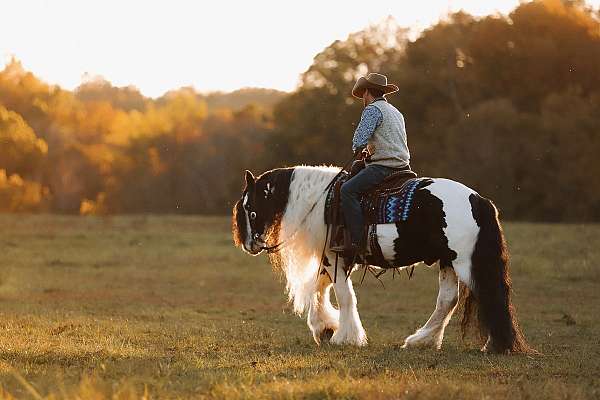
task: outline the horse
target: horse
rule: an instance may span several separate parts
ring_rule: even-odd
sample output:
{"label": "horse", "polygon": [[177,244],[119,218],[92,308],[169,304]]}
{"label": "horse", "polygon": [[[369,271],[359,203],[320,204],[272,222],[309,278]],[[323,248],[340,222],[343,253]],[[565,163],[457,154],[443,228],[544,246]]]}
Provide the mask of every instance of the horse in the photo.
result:
{"label": "horse", "polygon": [[[431,178],[423,181],[414,192],[411,214],[407,221],[377,225],[377,239],[386,262],[395,267],[405,268],[426,264],[439,266],[439,291],[434,311],[424,325],[405,338],[402,348],[430,346],[441,350],[445,329],[457,307],[460,292],[464,299],[463,331],[472,322],[477,322],[484,343],[481,350],[498,353],[532,352],[519,326],[511,299],[512,295],[508,248],[494,203],[461,183],[445,178]],[[267,252],[271,263],[285,274],[287,295],[295,313],[301,316],[306,310],[308,326],[315,342],[364,346],[368,340],[357,309],[357,301],[350,275],[358,265],[345,265],[341,268],[333,267],[331,261],[336,255],[325,247],[328,231],[324,216],[327,189],[332,181],[340,172],[340,168],[323,166],[296,166],[270,170],[256,177],[248,170],[245,174],[245,184],[241,197],[233,207],[232,229],[234,244],[253,256]],[[338,308],[333,306],[330,299],[330,290],[333,286]]]}

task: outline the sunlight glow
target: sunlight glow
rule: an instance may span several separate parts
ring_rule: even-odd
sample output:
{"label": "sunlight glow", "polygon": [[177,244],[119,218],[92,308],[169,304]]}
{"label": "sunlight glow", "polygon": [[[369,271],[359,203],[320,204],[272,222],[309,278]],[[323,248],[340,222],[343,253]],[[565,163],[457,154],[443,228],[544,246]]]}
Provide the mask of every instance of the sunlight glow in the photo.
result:
{"label": "sunlight glow", "polygon": [[[117,86],[133,85],[149,96],[159,96],[168,90],[184,86],[194,86],[198,91],[229,90],[250,86],[274,88],[287,91],[295,89],[300,73],[307,69],[316,54],[335,40],[343,40],[351,33],[381,21],[391,14],[399,24],[418,32],[451,12],[462,9],[474,15],[508,12],[518,4],[518,0],[458,0],[454,1],[432,0],[413,2],[386,0],[373,4],[357,1],[244,1],[222,0],[209,2],[177,0],[164,1],[80,0],[25,0],[3,3],[3,20],[0,26],[0,62],[6,62],[14,55],[24,66],[46,81],[71,89],[80,84],[85,74],[103,76]],[[600,0],[587,1],[597,8]]]}

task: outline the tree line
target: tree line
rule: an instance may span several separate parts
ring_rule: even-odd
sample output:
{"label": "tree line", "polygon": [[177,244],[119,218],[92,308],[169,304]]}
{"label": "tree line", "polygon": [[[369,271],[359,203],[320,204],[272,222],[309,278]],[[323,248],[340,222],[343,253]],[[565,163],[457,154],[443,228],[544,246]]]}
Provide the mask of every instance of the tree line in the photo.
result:
{"label": "tree line", "polygon": [[392,19],[350,35],[346,40],[334,42],[317,55],[291,94],[259,89],[203,95],[190,88],[177,89],[157,99],[146,98],[134,87],[116,88],[103,79],[91,79],[72,92],[43,82],[13,59],[0,74],[0,212],[114,213],[227,213],[240,193],[244,168],[259,171],[274,167],[299,164],[342,164],[351,156],[350,141],[363,106],[351,98],[350,91],[357,77],[373,70],[385,74],[402,89],[388,99],[405,115],[413,168],[422,176],[440,176],[459,180],[496,201],[504,216],[511,219],[557,221],[599,221],[600,213],[600,13],[580,1],[542,0],[519,4],[510,14],[476,18],[463,12],[454,13],[410,40],[406,29],[397,26]]}

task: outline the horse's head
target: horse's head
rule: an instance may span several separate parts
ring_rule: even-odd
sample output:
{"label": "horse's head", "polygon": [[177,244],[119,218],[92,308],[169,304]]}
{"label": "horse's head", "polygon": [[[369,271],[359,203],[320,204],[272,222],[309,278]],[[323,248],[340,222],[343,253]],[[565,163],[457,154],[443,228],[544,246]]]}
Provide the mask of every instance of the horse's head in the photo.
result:
{"label": "horse's head", "polygon": [[241,245],[245,251],[253,255],[257,255],[270,245],[272,246],[276,243],[268,244],[269,240],[277,240],[277,233],[280,220],[288,201],[289,187],[293,170],[289,168],[270,170],[257,178],[249,171],[245,172],[245,186],[240,199],[235,204],[233,212],[232,229],[235,245]]}

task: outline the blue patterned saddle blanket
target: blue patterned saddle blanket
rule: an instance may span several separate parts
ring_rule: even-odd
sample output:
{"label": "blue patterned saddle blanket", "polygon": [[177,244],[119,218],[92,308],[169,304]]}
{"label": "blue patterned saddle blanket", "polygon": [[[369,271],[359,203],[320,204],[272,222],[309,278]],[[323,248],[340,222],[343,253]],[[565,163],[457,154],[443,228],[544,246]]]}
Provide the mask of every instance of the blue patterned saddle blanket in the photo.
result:
{"label": "blue patterned saddle blanket", "polygon": [[[361,203],[365,220],[368,225],[375,224],[383,224],[401,222],[407,221],[410,217],[410,213],[416,190],[426,182],[430,181],[430,178],[410,178],[400,182],[397,186],[390,188],[379,188],[362,196]],[[341,209],[339,206],[339,189],[343,183],[349,179],[348,175],[341,175],[338,179],[332,186],[328,193],[325,206],[325,220],[326,224],[343,225],[343,217]]]}
{"label": "blue patterned saddle blanket", "polygon": [[[362,201],[363,207],[363,212],[367,211],[367,221],[371,223],[380,224],[394,223],[407,221],[410,215],[410,211],[413,204],[414,196],[419,184],[428,178],[412,178],[404,182],[399,188],[380,192],[375,196],[371,196],[371,199],[364,197]],[[370,207],[370,209],[365,210],[365,206]]]}

